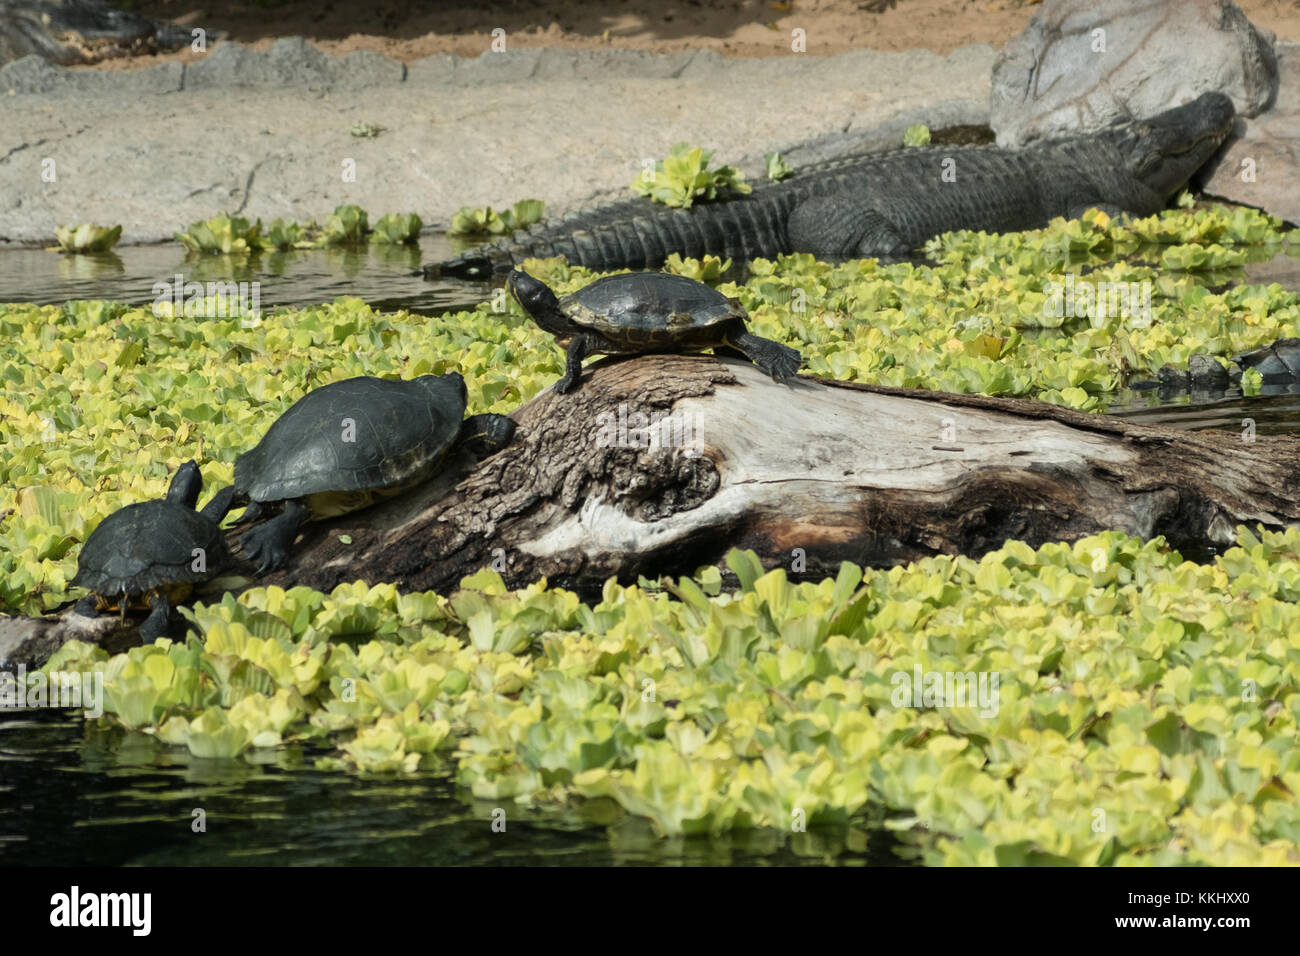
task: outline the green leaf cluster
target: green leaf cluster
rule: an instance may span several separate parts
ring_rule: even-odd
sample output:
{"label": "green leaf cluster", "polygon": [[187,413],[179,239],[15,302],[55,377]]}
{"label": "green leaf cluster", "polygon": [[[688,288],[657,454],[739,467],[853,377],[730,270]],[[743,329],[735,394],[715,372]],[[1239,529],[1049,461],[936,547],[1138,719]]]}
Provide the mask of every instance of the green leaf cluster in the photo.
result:
{"label": "green leaf cluster", "polygon": [[541,221],[545,210],[545,202],[534,199],[526,199],[515,203],[512,209],[497,212],[491,207],[463,207],[453,215],[449,229],[449,235],[463,237],[475,237],[482,238],[509,235],[519,229],[527,228]]}
{"label": "green leaf cluster", "polygon": [[223,215],[191,224],[186,231],[174,235],[191,253],[242,256],[263,251],[358,245],[368,241],[378,244],[401,244],[416,242],[423,223],[418,215],[390,213],[380,217],[372,231],[366,210],[355,204],[344,204],[337,207],[322,225],[275,219],[264,229],[260,219],[250,224],[246,218]]}
{"label": "green leaf cluster", "polygon": [[[878,572],[844,564],[836,578],[797,584],[744,551],[728,556],[730,593],[713,567],[655,592],[611,582],[591,605],[543,581],[511,593],[492,570],[478,573],[449,598],[356,582],[325,593],[262,587],[189,612],[197,636],[180,645],[166,640],[112,657],[84,643],[66,645],[47,668],[105,672],[107,720],[215,758],[239,758],[253,749],[313,740],[336,749],[322,764],[372,773],[444,769],[478,799],[555,803],[606,800],[670,836],[851,823],[887,816],[908,854],[932,864],[1296,864],[1300,827],[1300,752],[1293,745],[1300,716],[1300,530],[1256,535],[1242,528],[1237,545],[1207,566],[1188,563],[1163,543],[1108,533],[1035,549],[1014,541],[978,560],[943,557]],[[908,687],[917,672],[957,678],[997,675],[996,694],[949,697]]]}
{"label": "green leaf cluster", "polygon": [[[631,183],[632,191],[656,202],[675,207],[688,208],[697,202],[712,200],[728,193],[746,194],[752,191],[741,173],[733,167],[725,166],[709,169],[708,165],[714,153],[682,142],[674,145],[668,157],[655,163],[653,169],[643,169]],[[773,168],[769,159],[769,171]]]}
{"label": "green leaf cluster", "polygon": [[91,253],[108,251],[118,242],[122,231],[122,226],[105,227],[87,223],[71,227],[63,226],[56,228],[55,234],[60,250],[67,253]]}

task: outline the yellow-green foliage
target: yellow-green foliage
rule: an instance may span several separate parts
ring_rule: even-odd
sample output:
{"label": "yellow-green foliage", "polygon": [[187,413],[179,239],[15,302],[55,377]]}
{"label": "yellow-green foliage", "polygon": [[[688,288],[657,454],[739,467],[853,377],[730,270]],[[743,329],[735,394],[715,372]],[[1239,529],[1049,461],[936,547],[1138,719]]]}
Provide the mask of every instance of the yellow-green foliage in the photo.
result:
{"label": "yellow-green foliage", "polygon": [[[457,370],[468,380],[470,412],[509,412],[563,374],[563,352],[509,300],[506,314],[494,313],[488,305],[431,320],[402,312],[380,315],[358,300],[342,299],[331,305],[267,314],[255,328],[242,328],[239,319],[179,319],[101,302],[70,302],[64,307],[0,306],[0,490],[0,551],[0,608],[35,613],[66,600],[77,548],[102,517],[127,503],[164,494],[168,475],[186,459],[198,459],[210,490],[229,481],[234,458],[257,441],[278,415],[310,388],[360,374],[401,377]],[[1158,246],[1156,255],[1279,239],[1276,223],[1253,211],[1169,212],[1128,227],[1059,222],[1045,231],[1005,237],[955,233],[934,243],[944,263],[934,268],[860,261],[833,267],[803,255],[753,263],[747,284],[724,283],[718,288],[747,305],[755,332],[800,348],[809,374],[882,384],[1035,398],[1098,410],[1129,368],[1149,372],[1167,362],[1182,365],[1194,351],[1225,356],[1300,332],[1298,296],[1275,284],[1209,293],[1196,275],[1124,263],[1097,268],[1081,278],[1153,282],[1151,327],[1133,329],[1124,317],[1069,319],[1044,315],[1044,283],[1061,280],[1069,256],[1186,236],[1192,244]],[[590,281],[594,274],[556,259],[530,261],[529,270],[565,294]],[[53,523],[18,498],[31,487],[50,487],[59,497],[59,520]],[[674,264],[679,271],[712,279],[722,264],[685,259]]]}
{"label": "yellow-green foliage", "polygon": [[[445,768],[478,798],[533,803],[604,797],[669,834],[717,833],[739,828],[855,822],[884,807],[907,847],[930,863],[981,865],[1063,861],[1087,864],[1300,864],[1300,750],[1293,746],[1300,716],[1300,530],[1254,538],[1249,532],[1211,566],[1187,563],[1162,545],[1111,533],[1036,550],[1016,542],[979,560],[942,557],[879,573],[844,565],[836,580],[791,585],[780,568],[764,574],[751,553],[728,557],[744,587],[721,595],[716,568],[669,585],[674,594],[608,583],[594,607],[542,583],[507,593],[495,572],[480,572],[447,600],[432,593],[399,595],[391,585],[343,585],[328,596],[305,588],[262,588],[189,613],[204,641],[161,642],[112,657],[84,643],[64,646],[48,669],[105,671],[106,717],[203,756],[236,758],[250,749],[318,739],[337,749],[319,765],[379,772]],[[997,694],[974,700],[914,698],[899,686],[920,673],[998,675]]]}
{"label": "yellow-green foliage", "polygon": [[[1250,537],[1206,567],[1183,562],[1160,545],[1109,535],[1034,550],[1014,542],[980,561],[940,558],[880,573],[845,567],[837,581],[795,585],[733,554],[742,592],[722,595],[716,568],[660,591],[610,584],[594,607],[541,583],[511,595],[487,572],[450,598],[348,584],[331,594],[264,587],[190,613],[200,639],[142,647],[115,657],[76,643],[56,654],[51,669],[106,671],[108,719],[211,758],[310,739],[333,748],[325,764],[370,772],[444,766],[479,797],[541,801],[606,797],[670,834],[721,830],[849,820],[889,810],[905,841],[930,862],[1296,863],[1300,638],[1300,533]],[[68,599],[79,545],[108,512],[162,492],[178,464],[196,457],[211,490],[230,481],[233,460],[306,390],[359,374],[402,377],[459,370],[468,382],[470,412],[509,412],[562,374],[563,352],[512,303],[438,317],[377,313],[353,298],[269,315],[247,329],[236,319],[182,319],[100,302],[0,306],[0,610],[38,612]],[[1297,297],[1275,285],[1207,292],[1203,268],[1230,265],[1249,243],[1276,243],[1278,226],[1257,213],[1178,211],[1123,227],[1097,217],[1016,236],[949,235],[932,243],[936,268],[856,262],[830,267],[803,255],[754,264],[746,285],[722,284],[752,311],[755,332],[801,348],[811,373],[886,384],[1028,396],[1099,409],[1126,369],[1150,370],[1201,350],[1222,356],[1300,332]],[[1046,316],[1044,284],[1099,258],[1151,248],[1150,264],[1101,265],[1085,278],[1154,282],[1152,323]],[[921,671],[999,674],[997,712],[894,700],[894,678]],[[558,260],[531,261],[526,268],[565,294],[593,277]],[[687,273],[714,265],[683,260]]]}
{"label": "yellow-green foliage", "polygon": [[[633,191],[652,200],[669,206],[687,208],[698,202],[710,201],[728,192],[747,194],[753,190],[744,180],[744,175],[731,166],[708,167],[714,153],[682,142],[673,146],[668,157],[656,162],[653,169],[643,169],[630,185]],[[773,166],[769,159],[769,172],[781,169]]]}
{"label": "yellow-green foliage", "polygon": [[88,223],[85,223],[70,227],[56,227],[56,238],[61,251],[71,253],[88,253],[109,251],[117,242],[122,232],[122,226],[104,227]]}

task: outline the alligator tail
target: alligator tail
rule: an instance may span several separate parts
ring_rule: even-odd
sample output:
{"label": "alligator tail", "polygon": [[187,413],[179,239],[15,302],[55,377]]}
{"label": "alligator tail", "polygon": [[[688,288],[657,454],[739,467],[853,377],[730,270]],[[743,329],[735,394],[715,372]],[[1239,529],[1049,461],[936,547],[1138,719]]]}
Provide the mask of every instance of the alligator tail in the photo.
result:
{"label": "alligator tail", "polygon": [[482,278],[503,274],[530,257],[564,256],[570,263],[597,270],[659,268],[672,253],[698,258],[707,255],[740,260],[771,258],[789,252],[785,221],[795,195],[771,193],[759,198],[734,199],[698,206],[690,210],[655,207],[640,199],[583,211],[488,245],[478,246],[457,257],[423,267],[425,278],[451,277]]}

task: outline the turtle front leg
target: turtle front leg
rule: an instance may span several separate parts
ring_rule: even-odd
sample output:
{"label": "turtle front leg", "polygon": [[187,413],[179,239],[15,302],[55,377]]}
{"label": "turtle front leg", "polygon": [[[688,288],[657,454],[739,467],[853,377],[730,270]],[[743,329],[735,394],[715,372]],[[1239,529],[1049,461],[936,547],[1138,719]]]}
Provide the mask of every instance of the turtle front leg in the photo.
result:
{"label": "turtle front leg", "polygon": [[230,511],[236,504],[236,493],[234,485],[223,488],[217,492],[199,513],[220,525]]}
{"label": "turtle front leg", "polygon": [[754,335],[748,332],[743,332],[727,338],[727,344],[739,350],[761,370],[780,383],[787,383],[795,378],[802,363],[802,356],[798,351],[783,344]]}
{"label": "turtle front leg", "polygon": [[138,630],[144,644],[152,644],[160,637],[165,636],[169,625],[171,610],[171,604],[166,594],[160,591],[150,593],[149,599],[150,613]]}
{"label": "turtle front leg", "polygon": [[481,459],[493,454],[507,446],[512,439],[516,429],[516,423],[506,416],[488,413],[471,416],[464,421],[460,435],[461,442],[469,448],[475,456]]}
{"label": "turtle front leg", "polygon": [[267,574],[283,566],[288,559],[290,550],[300,527],[308,516],[308,507],[299,499],[292,499],[285,502],[283,511],[273,519],[245,533],[241,539],[244,550],[249,559],[258,564],[258,574]]}
{"label": "turtle front leg", "polygon": [[556,392],[564,394],[576,389],[580,381],[582,369],[581,363],[590,352],[591,344],[587,336],[578,334],[573,336],[569,343],[566,356],[566,369],[565,374],[554,386]]}
{"label": "turtle front leg", "polygon": [[93,593],[91,593],[80,599],[74,606],[72,610],[74,614],[81,616],[93,618],[99,616],[103,608],[100,597]]}

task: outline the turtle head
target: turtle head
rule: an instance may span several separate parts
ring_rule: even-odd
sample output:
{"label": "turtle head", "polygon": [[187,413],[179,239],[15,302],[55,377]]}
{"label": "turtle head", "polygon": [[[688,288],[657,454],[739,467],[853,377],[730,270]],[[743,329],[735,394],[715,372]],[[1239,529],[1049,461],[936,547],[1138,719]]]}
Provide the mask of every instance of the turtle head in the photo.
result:
{"label": "turtle head", "polygon": [[194,509],[202,489],[202,478],[200,470],[195,461],[191,460],[180,466],[170,483],[166,497],[167,501]]}
{"label": "turtle head", "polygon": [[453,371],[440,375],[422,375],[414,380],[422,385],[430,395],[432,401],[439,403],[454,404],[459,400],[460,410],[458,415],[463,413],[464,408],[467,403],[467,387],[463,376],[458,372]]}
{"label": "turtle head", "polygon": [[565,314],[556,295],[546,284],[517,269],[511,271],[506,282],[507,288],[523,309],[542,329],[556,336],[569,336],[578,330]]}
{"label": "turtle head", "polygon": [[1099,133],[1118,150],[1131,175],[1164,199],[1168,199],[1194,175],[1220,147],[1231,132],[1235,121],[1235,110],[1231,99],[1222,93],[1208,92],[1187,103],[1143,120],[1121,121]]}

